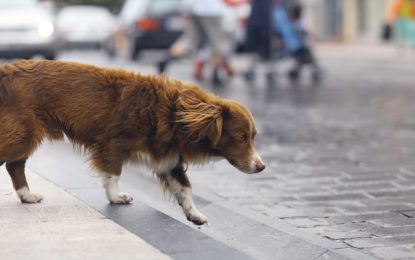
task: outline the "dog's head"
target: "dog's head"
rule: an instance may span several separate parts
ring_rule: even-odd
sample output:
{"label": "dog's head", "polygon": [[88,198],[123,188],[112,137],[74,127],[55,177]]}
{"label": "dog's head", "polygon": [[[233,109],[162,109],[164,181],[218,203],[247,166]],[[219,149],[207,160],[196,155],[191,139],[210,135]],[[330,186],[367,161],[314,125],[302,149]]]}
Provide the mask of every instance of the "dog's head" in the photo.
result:
{"label": "dog's head", "polygon": [[221,156],[228,160],[234,167],[246,173],[258,173],[265,169],[265,165],[255,149],[254,140],[257,131],[253,117],[249,110],[242,104],[229,100],[224,100],[212,95],[208,95],[195,88],[190,91],[183,92],[178,99],[178,110],[176,113],[176,122],[182,123],[182,130],[186,132],[193,141],[200,142],[208,141],[210,149],[217,155]]}

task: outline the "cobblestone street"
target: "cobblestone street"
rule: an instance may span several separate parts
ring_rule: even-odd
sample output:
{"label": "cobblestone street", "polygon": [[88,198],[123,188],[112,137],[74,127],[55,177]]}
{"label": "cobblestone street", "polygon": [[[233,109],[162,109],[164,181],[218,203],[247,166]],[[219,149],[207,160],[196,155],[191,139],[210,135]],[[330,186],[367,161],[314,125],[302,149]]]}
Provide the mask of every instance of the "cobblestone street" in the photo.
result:
{"label": "cobblestone street", "polygon": [[355,248],[382,259],[415,259],[415,87],[415,76],[413,68],[415,55],[398,58],[393,50],[382,51],[378,49],[346,49],[326,48],[321,50],[321,60],[326,70],[327,79],[324,86],[314,87],[304,83],[294,87],[283,83],[277,88],[254,88],[238,86],[226,93],[229,97],[241,99],[253,109],[260,133],[257,140],[262,155],[267,165],[266,173],[253,176],[242,176],[225,172],[232,170],[224,164],[191,176],[200,186],[223,200],[227,200],[272,218],[278,218],[302,230],[320,235],[343,246]]}

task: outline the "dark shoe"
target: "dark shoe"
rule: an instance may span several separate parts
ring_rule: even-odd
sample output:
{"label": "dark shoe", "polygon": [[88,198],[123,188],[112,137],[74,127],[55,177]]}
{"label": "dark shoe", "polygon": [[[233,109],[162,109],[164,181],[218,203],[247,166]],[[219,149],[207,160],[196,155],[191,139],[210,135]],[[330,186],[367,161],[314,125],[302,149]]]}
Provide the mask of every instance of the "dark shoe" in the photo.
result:
{"label": "dark shoe", "polygon": [[219,74],[219,70],[218,68],[214,68],[212,74],[212,83],[215,87],[219,87],[223,85],[223,82]]}
{"label": "dark shoe", "polygon": [[222,66],[226,73],[228,77],[233,77],[235,74],[234,70],[231,66],[228,61],[224,60],[222,63]]}
{"label": "dark shoe", "polygon": [[276,84],[278,76],[276,73],[272,72],[268,72],[266,75],[266,79],[267,85],[272,86]]}
{"label": "dark shoe", "polygon": [[313,69],[312,76],[313,83],[320,83],[323,79],[323,72],[319,69],[315,69],[314,71]]}
{"label": "dark shoe", "polygon": [[205,66],[205,62],[201,61],[199,61],[195,63],[194,78],[199,81],[203,81],[204,80],[203,71],[203,70]]}
{"label": "dark shoe", "polygon": [[289,71],[288,76],[291,80],[298,80],[300,75],[299,76],[299,71],[297,69],[293,69]]}
{"label": "dark shoe", "polygon": [[244,76],[244,80],[248,82],[252,82],[254,81],[256,76],[254,71],[247,71],[242,75]]}
{"label": "dark shoe", "polygon": [[160,74],[165,73],[166,70],[168,65],[169,61],[168,59],[164,59],[164,60],[159,61],[157,65],[158,69],[158,73]]}

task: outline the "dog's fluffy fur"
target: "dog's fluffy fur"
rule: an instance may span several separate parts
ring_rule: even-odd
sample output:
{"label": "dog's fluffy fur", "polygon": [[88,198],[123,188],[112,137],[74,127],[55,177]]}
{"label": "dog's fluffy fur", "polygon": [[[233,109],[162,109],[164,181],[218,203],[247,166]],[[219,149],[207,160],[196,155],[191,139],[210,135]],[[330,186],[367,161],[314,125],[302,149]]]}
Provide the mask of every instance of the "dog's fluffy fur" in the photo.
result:
{"label": "dog's fluffy fur", "polygon": [[43,61],[18,61],[0,67],[0,164],[6,161],[6,167],[12,178],[15,189],[22,202],[36,203],[43,198],[39,195],[29,191],[24,172],[25,161],[41,143],[45,137],[52,140],[61,139],[66,135],[76,146],[80,146],[88,152],[93,165],[102,175],[103,183],[109,200],[114,203],[128,203],[133,199],[127,194],[119,192],[117,183],[120,175],[123,163],[130,161],[142,163],[152,169],[165,188],[175,196],[189,220],[197,224],[206,223],[207,219],[196,209],[191,197],[190,183],[185,173],[186,163],[199,163],[210,160],[214,157],[226,158],[232,165],[247,173],[259,172],[265,167],[255,150],[253,141],[256,131],[254,121],[250,112],[241,104],[228,100],[221,99],[194,86],[166,77],[145,76],[114,69],[104,69],[88,65],[69,62]]}

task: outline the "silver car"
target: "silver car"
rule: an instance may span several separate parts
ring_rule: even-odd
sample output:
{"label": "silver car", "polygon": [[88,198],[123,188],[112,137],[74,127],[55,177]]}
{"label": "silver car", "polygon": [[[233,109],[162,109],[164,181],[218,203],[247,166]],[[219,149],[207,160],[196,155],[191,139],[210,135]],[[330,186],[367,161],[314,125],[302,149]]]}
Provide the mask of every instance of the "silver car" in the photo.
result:
{"label": "silver car", "polygon": [[52,15],[39,4],[37,0],[0,0],[0,58],[30,58],[36,55],[41,55],[47,59],[55,59],[57,50],[55,27]]}
{"label": "silver car", "polygon": [[116,26],[116,19],[106,8],[97,6],[69,6],[62,9],[57,15],[56,20],[56,24],[66,47],[104,47],[105,42],[109,39]]}

